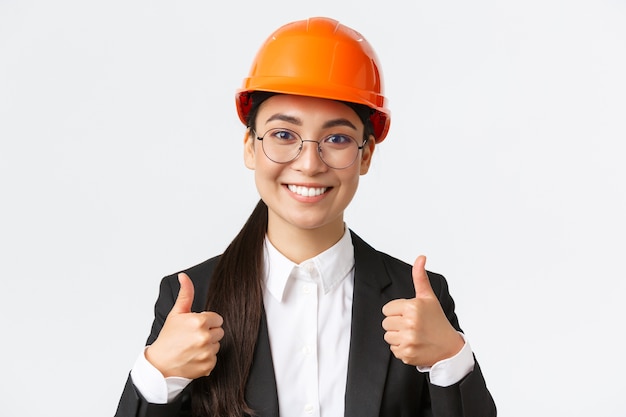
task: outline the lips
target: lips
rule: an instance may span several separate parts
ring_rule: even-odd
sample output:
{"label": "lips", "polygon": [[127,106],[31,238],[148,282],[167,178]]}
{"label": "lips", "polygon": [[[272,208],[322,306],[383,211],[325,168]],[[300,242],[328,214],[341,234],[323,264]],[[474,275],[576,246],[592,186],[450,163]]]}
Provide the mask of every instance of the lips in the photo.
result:
{"label": "lips", "polygon": [[290,191],[301,196],[307,197],[311,197],[318,196],[324,193],[328,190],[328,187],[309,187],[289,184],[287,187]]}

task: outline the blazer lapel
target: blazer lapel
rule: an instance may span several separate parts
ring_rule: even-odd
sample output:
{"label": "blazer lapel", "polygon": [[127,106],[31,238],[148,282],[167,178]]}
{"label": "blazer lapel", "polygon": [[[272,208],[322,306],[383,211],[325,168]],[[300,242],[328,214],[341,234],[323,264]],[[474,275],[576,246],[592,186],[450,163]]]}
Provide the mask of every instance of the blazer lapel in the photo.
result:
{"label": "blazer lapel", "polygon": [[385,270],[379,254],[352,232],[352,237],[355,253],[355,276],[350,347],[345,404],[345,417],[358,417],[377,416],[380,409],[387,371],[390,359],[390,350],[384,338],[382,306],[389,301],[382,291],[391,282]]}
{"label": "blazer lapel", "polygon": [[[352,316],[352,324],[345,403],[345,417],[376,417],[380,409],[391,352],[384,338],[382,306],[391,299],[383,293],[383,289],[391,283],[378,253],[352,232],[352,237],[355,254],[355,277]],[[263,313],[253,362],[246,390],[246,400],[249,406],[258,413],[258,417],[279,417],[277,391],[265,314]]]}
{"label": "blazer lapel", "polygon": [[248,406],[253,410],[257,412],[257,417],[279,417],[279,410],[276,383],[270,347],[269,337],[265,312],[263,311],[252,365],[248,379],[245,396]]}

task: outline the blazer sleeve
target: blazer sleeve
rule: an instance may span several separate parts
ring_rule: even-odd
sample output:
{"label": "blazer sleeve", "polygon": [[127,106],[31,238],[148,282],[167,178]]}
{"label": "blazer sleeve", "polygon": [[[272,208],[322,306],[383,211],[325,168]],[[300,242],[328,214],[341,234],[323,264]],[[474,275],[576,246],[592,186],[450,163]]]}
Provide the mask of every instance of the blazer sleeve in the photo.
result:
{"label": "blazer sleeve", "polygon": [[[429,382],[428,386],[430,394],[432,413],[434,417],[495,417],[497,412],[495,403],[488,389],[478,362],[474,356],[475,362],[474,369],[459,382],[449,387],[442,387],[434,385]],[[455,304],[449,292],[446,280],[443,276],[428,272],[431,284],[449,321],[457,330],[461,331],[455,311]]]}
{"label": "blazer sleeve", "polygon": [[154,404],[147,402],[135,387],[129,374],[114,417],[191,417],[190,404],[188,391],[189,386],[172,402],[165,404]]}
{"label": "blazer sleeve", "polygon": [[[115,417],[184,417],[191,416],[191,384],[172,402],[165,404],[153,404],[148,402],[135,387],[129,374],[117,407]],[[176,273],[161,279],[159,294],[154,309],[154,318],[151,329],[146,345],[152,344],[159,334],[167,317],[173,306],[177,297],[180,287]],[[185,271],[193,281],[195,290],[195,295],[191,311],[198,312],[204,311],[209,281],[217,259],[213,258]]]}

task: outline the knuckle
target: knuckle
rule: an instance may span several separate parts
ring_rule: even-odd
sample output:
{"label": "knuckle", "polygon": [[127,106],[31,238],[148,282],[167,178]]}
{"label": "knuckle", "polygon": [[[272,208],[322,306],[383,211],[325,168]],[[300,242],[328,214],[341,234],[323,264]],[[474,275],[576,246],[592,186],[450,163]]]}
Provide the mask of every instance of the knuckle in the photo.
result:
{"label": "knuckle", "polygon": [[195,342],[197,346],[206,346],[206,345],[211,343],[211,335],[209,332],[205,331],[200,331],[196,333],[196,335]]}

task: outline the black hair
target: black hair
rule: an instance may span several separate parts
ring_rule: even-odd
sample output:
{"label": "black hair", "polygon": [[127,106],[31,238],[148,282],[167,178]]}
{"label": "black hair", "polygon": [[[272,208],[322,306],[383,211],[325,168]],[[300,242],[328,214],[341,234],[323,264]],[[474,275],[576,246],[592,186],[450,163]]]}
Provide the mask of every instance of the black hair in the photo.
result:
{"label": "black hair", "polygon": [[[365,143],[374,132],[371,116],[374,112],[371,108],[363,104],[337,100],[340,102],[350,107],[357,114],[364,126],[363,144]],[[280,93],[260,91],[254,91],[256,92],[249,93],[248,100],[251,100],[251,107],[247,117],[246,123],[248,128],[255,129],[256,116],[262,103],[269,98]]]}

